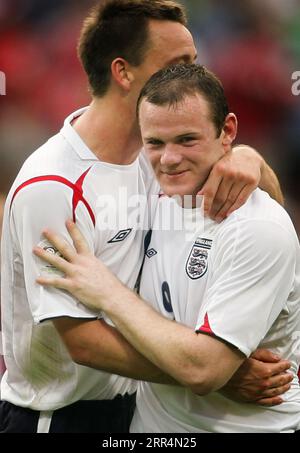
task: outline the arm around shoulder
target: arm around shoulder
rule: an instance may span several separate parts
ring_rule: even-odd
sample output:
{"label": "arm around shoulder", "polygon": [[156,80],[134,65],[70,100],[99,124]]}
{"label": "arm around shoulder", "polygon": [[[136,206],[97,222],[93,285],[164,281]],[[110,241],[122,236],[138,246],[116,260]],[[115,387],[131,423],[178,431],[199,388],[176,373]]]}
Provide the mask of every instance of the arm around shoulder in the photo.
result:
{"label": "arm around shoulder", "polygon": [[[274,171],[268,164],[262,156],[253,148],[247,145],[238,145],[233,148],[233,152],[243,155],[249,162],[249,165],[256,161],[259,166],[261,177],[260,176],[259,186],[262,190],[266,191],[273,199],[283,206],[284,204],[284,199],[281,188],[279,180]],[[246,159],[245,166],[247,161]]]}

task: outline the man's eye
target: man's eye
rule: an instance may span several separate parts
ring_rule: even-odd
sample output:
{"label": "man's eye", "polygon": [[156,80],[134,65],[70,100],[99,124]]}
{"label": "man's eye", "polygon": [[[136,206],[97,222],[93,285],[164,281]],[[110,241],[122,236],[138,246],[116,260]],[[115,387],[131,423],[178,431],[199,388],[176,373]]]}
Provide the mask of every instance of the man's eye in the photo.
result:
{"label": "man's eye", "polygon": [[187,137],[189,136],[180,138],[178,142],[181,144],[190,144],[196,140],[195,137]]}
{"label": "man's eye", "polygon": [[151,146],[158,147],[163,145],[163,142],[159,140],[151,139],[153,140],[148,140],[146,143],[146,145]]}

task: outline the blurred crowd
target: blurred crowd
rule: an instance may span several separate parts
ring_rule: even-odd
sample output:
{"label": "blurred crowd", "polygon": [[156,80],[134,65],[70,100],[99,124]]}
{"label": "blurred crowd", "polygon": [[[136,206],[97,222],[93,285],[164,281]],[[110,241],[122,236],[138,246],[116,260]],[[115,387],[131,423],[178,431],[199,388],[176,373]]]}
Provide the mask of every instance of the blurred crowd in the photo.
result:
{"label": "blurred crowd", "polygon": [[292,95],[292,74],[300,69],[300,0],[191,0],[185,2],[190,10],[190,23],[196,37],[199,54],[199,60],[216,72],[224,84],[231,110],[238,114],[239,122],[238,142],[249,144],[257,148],[271,164],[276,171],[281,182],[286,201],[286,207],[292,217],[298,233],[300,233],[300,96]]}
{"label": "blurred crowd", "polygon": [[[255,146],[270,162],[277,172],[282,183],[288,209],[300,233],[300,96],[292,96],[292,73],[300,69],[300,0],[182,0],[188,10],[191,28],[194,34],[199,52],[199,61],[214,70],[223,81],[231,108],[239,117],[239,143],[246,143]],[[89,103],[89,97],[86,80],[76,55],[76,42],[83,18],[94,1],[90,0],[0,0],[0,70],[6,74],[7,83],[6,96],[0,96],[0,192],[5,193],[19,168],[28,155],[60,127],[64,118],[75,109]]]}

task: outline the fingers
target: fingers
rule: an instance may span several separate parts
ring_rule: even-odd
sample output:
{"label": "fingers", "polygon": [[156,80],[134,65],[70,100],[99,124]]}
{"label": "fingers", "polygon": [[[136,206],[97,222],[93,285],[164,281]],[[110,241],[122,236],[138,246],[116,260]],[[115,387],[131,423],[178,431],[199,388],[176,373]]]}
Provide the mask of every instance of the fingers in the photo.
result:
{"label": "fingers", "polygon": [[[292,364],[287,360],[283,360],[277,355],[266,349],[259,349],[252,353],[250,360],[254,363],[256,368],[256,374],[257,378],[262,379],[267,379],[273,376],[277,376],[281,375],[289,370]],[[290,373],[287,374],[290,375]]]}
{"label": "fingers", "polygon": [[223,195],[225,199],[225,201],[223,205],[218,212],[215,212],[214,215],[216,219],[216,221],[220,222],[225,219],[228,215],[229,210],[236,204],[239,196],[244,188],[244,184],[242,182],[241,184],[237,184],[231,185],[229,192],[225,192],[225,190],[223,191]]}
{"label": "fingers", "polygon": [[[291,362],[284,360],[281,361],[277,363],[266,363],[258,361],[255,361],[255,370],[256,378],[261,380],[266,379],[268,379],[272,377],[280,374],[289,370],[291,366]],[[250,360],[254,360],[256,359],[252,359]]]}
{"label": "fingers", "polygon": [[294,377],[292,373],[285,372],[262,381],[260,387],[263,389],[259,396],[264,397],[274,396],[279,395],[282,393],[281,389],[285,388],[290,385],[293,380]]}
{"label": "fingers", "polygon": [[67,279],[63,278],[58,278],[60,277],[54,278],[50,278],[40,277],[36,279],[36,282],[41,285],[47,287],[54,287],[59,289],[66,290],[68,291],[70,288],[70,283]]}
{"label": "fingers", "polygon": [[90,253],[90,250],[87,242],[79,229],[73,221],[69,220],[66,222],[66,226],[71,237],[75,248],[78,253],[81,254],[86,254]]}
{"label": "fingers", "polygon": [[[210,214],[215,197],[220,185],[222,181],[222,177],[217,173],[213,171],[212,171],[208,179],[202,189],[200,193],[200,195],[204,195],[204,214],[210,216]],[[220,202],[220,208],[224,202]]]}
{"label": "fingers", "polygon": [[35,247],[33,250],[34,254],[51,265],[52,265],[59,270],[68,275],[70,275],[72,267],[72,265],[67,261],[63,258],[59,257],[59,256],[52,253],[50,253],[43,249],[39,247]]}
{"label": "fingers", "polygon": [[231,152],[227,153],[216,163],[199,195],[204,195],[204,210],[205,214],[210,216],[212,219],[220,221],[242,206],[247,200],[251,194],[257,187],[261,176],[261,172],[262,158],[254,151],[248,147],[242,147],[236,152]]}
{"label": "fingers", "polygon": [[[218,215],[224,206],[228,201],[228,197],[233,187],[234,181],[230,178],[223,178],[220,183],[217,191],[213,200],[211,208],[209,214],[210,217],[215,220],[224,220],[225,216],[221,218],[222,217]],[[230,208],[232,205],[232,203],[230,203]]]}
{"label": "fingers", "polygon": [[258,404],[265,407],[270,407],[282,404],[283,403],[283,399],[282,398],[277,396],[278,397],[268,398],[264,398],[256,401],[256,404]]}
{"label": "fingers", "polygon": [[201,190],[200,194],[204,196],[204,214],[209,216],[213,220],[221,221],[230,215],[230,214],[244,205],[257,186],[249,184],[245,185],[244,182],[235,181],[233,177],[228,176],[225,178],[220,177],[217,172],[212,172],[206,183]]}
{"label": "fingers", "polygon": [[242,183],[237,183],[233,185],[230,180],[223,180],[213,189],[209,186],[204,186],[199,194],[204,195],[204,214],[209,216],[212,219],[218,221],[222,221],[232,213],[244,205],[255,188],[254,186],[246,185],[246,186]]}
{"label": "fingers", "polygon": [[239,194],[236,199],[236,201],[235,201],[227,212],[227,217],[232,213],[238,209],[245,204],[248,199],[253,191],[254,191],[256,187],[257,186],[248,184],[249,185],[244,186],[244,187]]}
{"label": "fingers", "polygon": [[[257,400],[256,403],[265,406],[271,406],[280,404],[285,400],[281,397],[291,388],[291,383],[285,383],[287,384],[276,387],[267,389],[263,391],[261,395],[262,397]],[[293,376],[292,378],[289,382],[293,381]]]}
{"label": "fingers", "polygon": [[266,349],[258,349],[251,354],[251,358],[258,360],[262,362],[269,363],[278,363],[281,359],[281,357]]}
{"label": "fingers", "polygon": [[291,384],[286,384],[286,385],[279,387],[269,389],[263,392],[262,396],[265,398],[269,398],[277,396],[280,396],[287,392],[291,387]]}
{"label": "fingers", "polygon": [[44,229],[43,234],[48,241],[55,247],[66,260],[71,261],[76,255],[76,254],[72,246],[60,235],[50,230],[45,230]]}
{"label": "fingers", "polygon": [[267,371],[270,377],[281,374],[282,373],[289,370],[291,366],[291,363],[288,361],[284,360],[280,361],[281,362],[270,364],[268,365],[269,369]]}

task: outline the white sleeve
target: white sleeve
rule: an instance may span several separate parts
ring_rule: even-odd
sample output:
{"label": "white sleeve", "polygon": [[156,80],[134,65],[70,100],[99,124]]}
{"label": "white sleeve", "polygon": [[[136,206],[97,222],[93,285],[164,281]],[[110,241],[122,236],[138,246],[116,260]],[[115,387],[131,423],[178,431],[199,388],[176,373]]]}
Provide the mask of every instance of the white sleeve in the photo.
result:
{"label": "white sleeve", "polygon": [[225,229],[214,245],[216,249],[211,265],[212,276],[205,294],[195,332],[211,334],[233,345],[248,356],[256,349],[282,310],[292,289],[295,272],[296,258],[296,250],[292,235],[278,224],[254,219],[235,223]]}
{"label": "white sleeve", "polygon": [[[42,235],[44,229],[49,228],[63,236],[68,242],[72,243],[65,225],[66,220],[72,217],[72,191],[67,187],[55,182],[42,182],[27,187],[21,190],[13,201],[10,213],[10,225],[17,259],[14,265],[19,267],[20,271],[24,276],[27,298],[34,322],[38,323],[44,320],[64,316],[76,318],[95,318],[95,314],[82,305],[67,292],[53,288],[44,288],[36,283],[36,279],[39,275],[60,274],[58,270],[48,265],[33,254],[33,247],[38,245],[44,248],[50,246]],[[94,226],[83,203],[79,203],[76,212],[76,223],[88,241],[90,247],[94,251]],[[13,283],[18,286],[18,281]]]}

